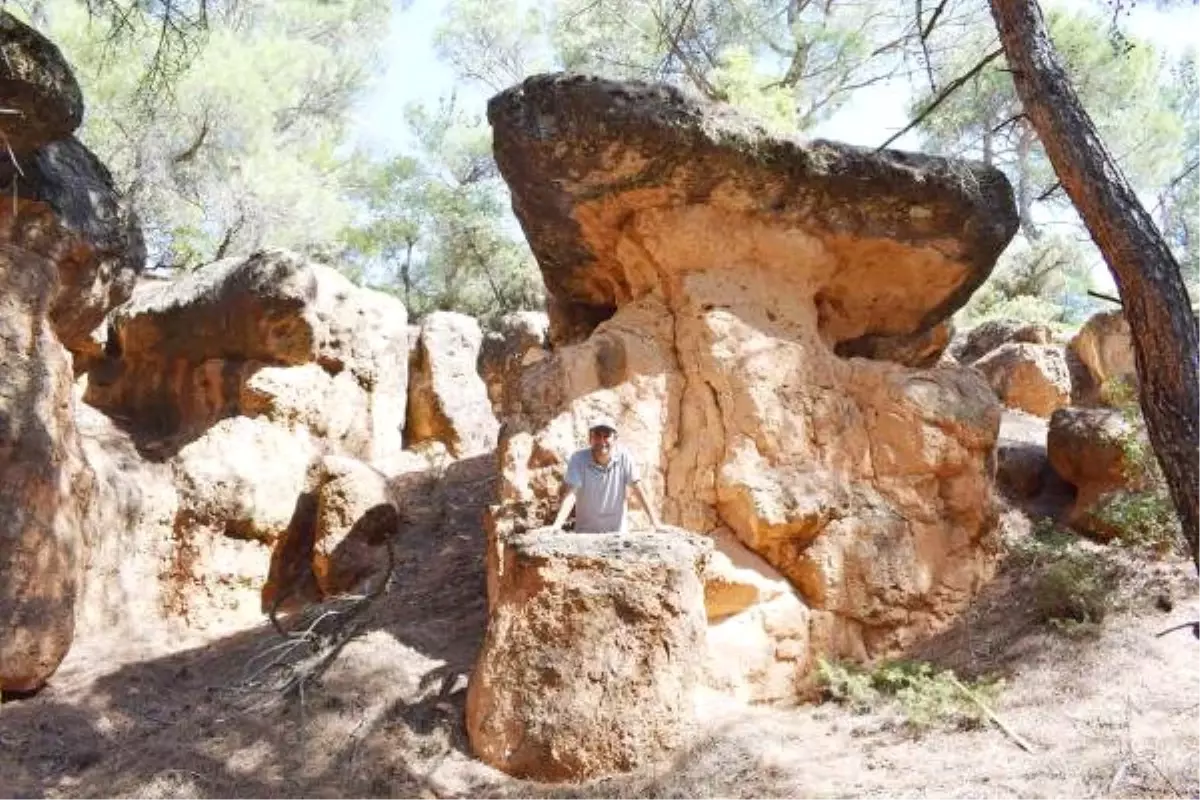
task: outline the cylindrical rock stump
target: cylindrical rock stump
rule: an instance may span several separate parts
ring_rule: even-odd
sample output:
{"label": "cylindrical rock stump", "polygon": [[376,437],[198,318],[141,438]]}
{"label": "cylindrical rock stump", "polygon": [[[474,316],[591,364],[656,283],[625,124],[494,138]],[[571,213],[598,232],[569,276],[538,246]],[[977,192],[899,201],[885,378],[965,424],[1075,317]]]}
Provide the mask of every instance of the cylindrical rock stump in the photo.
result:
{"label": "cylindrical rock stump", "polygon": [[505,542],[495,604],[467,695],[467,729],[474,751],[482,760],[514,776],[545,781],[576,781],[631,769],[661,759],[686,741],[693,723],[693,691],[700,677],[706,622],[701,574],[710,546],[706,540],[687,534],[574,534],[545,530],[523,534]]}

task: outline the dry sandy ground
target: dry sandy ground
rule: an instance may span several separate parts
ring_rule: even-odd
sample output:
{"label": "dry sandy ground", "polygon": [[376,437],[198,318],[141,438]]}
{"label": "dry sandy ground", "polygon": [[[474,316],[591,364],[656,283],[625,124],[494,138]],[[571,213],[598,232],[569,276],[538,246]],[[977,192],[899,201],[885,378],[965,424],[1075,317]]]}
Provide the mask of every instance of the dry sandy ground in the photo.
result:
{"label": "dry sandy ground", "polygon": [[1111,621],[1099,638],[1076,640],[1040,628],[1024,610],[1019,579],[999,579],[961,623],[917,654],[969,675],[999,671],[1008,681],[996,708],[1009,725],[1033,744],[1036,752],[1026,754],[994,727],[971,731],[935,731],[916,738],[885,714],[856,715],[833,704],[791,709],[739,707],[709,699],[704,705],[703,731],[672,765],[583,786],[547,787],[514,781],[470,759],[462,724],[465,679],[484,631],[485,611],[480,499],[491,495],[490,458],[457,463],[440,488],[432,489],[402,535],[397,580],[371,618],[368,634],[350,644],[305,703],[263,709],[263,696],[238,692],[252,658],[279,640],[267,627],[180,652],[132,661],[109,641],[81,642],[50,686],[36,696],[0,706],[0,796],[272,797],[285,796],[596,796],[989,797],[1198,796],[1197,755],[1200,712],[1200,647],[1187,630],[1155,638],[1168,625],[1200,617],[1195,581],[1183,583],[1171,613],[1156,612],[1148,600]]}

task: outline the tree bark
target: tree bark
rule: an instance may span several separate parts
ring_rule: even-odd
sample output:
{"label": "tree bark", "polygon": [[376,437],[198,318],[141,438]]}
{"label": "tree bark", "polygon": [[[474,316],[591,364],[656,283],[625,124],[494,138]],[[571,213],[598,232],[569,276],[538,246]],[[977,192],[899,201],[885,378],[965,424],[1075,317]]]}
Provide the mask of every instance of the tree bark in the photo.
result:
{"label": "tree bark", "polygon": [[1200,567],[1198,502],[1200,471],[1198,360],[1197,330],[1179,264],[1104,145],[1059,62],[1036,0],[989,0],[1019,98],[1039,136],[1060,181],[1079,212],[1114,276],[1132,335],[1140,387],[1140,402],[1151,442],[1169,486],[1194,563]]}

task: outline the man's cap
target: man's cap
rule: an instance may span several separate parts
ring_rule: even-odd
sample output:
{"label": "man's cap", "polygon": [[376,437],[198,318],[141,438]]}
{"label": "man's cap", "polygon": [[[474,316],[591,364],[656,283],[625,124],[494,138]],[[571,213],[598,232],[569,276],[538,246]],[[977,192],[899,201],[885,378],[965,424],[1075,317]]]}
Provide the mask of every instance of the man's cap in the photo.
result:
{"label": "man's cap", "polygon": [[599,429],[607,429],[615,433],[618,431],[617,426],[613,419],[606,417],[599,417],[592,420],[589,426],[589,432]]}

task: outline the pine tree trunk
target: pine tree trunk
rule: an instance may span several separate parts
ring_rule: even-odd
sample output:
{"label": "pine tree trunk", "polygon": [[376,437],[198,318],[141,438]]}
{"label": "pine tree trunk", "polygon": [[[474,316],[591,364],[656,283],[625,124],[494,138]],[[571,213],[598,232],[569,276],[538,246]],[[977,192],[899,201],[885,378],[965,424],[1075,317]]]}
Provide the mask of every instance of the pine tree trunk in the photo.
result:
{"label": "pine tree trunk", "polygon": [[991,8],[1019,97],[1040,138],[1061,183],[1083,219],[1114,276],[1132,334],[1140,386],[1140,402],[1152,444],[1170,488],[1194,563],[1200,566],[1198,501],[1200,466],[1197,324],[1192,314],[1179,264],[1105,147],[1058,61],[1036,0],[991,0]]}

